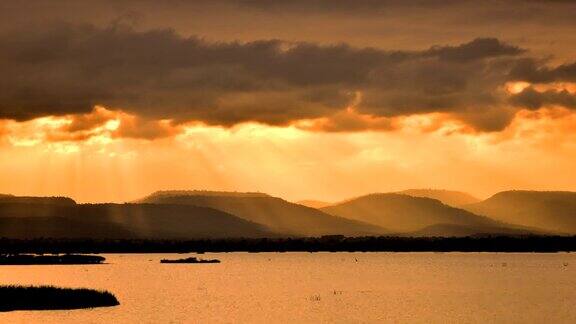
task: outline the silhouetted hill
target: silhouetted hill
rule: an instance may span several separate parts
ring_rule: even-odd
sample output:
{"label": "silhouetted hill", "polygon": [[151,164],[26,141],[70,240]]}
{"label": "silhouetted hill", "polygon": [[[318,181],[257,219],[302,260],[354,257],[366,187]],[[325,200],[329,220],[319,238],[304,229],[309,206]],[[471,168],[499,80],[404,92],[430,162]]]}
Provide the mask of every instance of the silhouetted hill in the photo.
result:
{"label": "silhouetted hill", "polygon": [[312,200],[302,200],[296,202],[297,204],[312,208],[319,209],[331,205],[331,203],[326,202],[322,201]]}
{"label": "silhouetted hill", "polygon": [[0,237],[20,239],[47,238],[53,238],[57,239],[66,238],[70,239],[73,238],[116,239],[127,238],[134,238],[137,236],[127,229],[116,224],[96,222],[77,221],[63,217],[52,216],[50,217],[0,217]]}
{"label": "silhouetted hill", "polygon": [[282,199],[262,194],[257,196],[251,195],[226,194],[219,196],[214,194],[206,195],[196,192],[183,195],[179,192],[170,193],[164,192],[160,194],[153,194],[140,201],[143,202],[157,204],[177,204],[209,207],[220,210],[253,222],[265,225],[271,230],[281,234],[312,236],[335,234],[339,234],[352,236],[359,235],[382,234],[388,232],[377,226],[349,219],[332,216],[318,210],[286,201]]}
{"label": "silhouetted hill", "polygon": [[217,210],[203,207],[176,205],[132,204],[103,204],[57,205],[10,203],[0,204],[0,237],[23,238],[49,237],[54,238],[134,238],[167,239],[219,238],[242,237],[260,237],[273,235],[265,227]]}
{"label": "silhouetted hill", "polygon": [[487,200],[472,205],[464,206],[467,210],[505,222],[527,226],[536,227],[544,230],[562,233],[576,233],[576,192],[530,191],[504,191],[496,194]]}
{"label": "silhouetted hill", "polygon": [[387,194],[372,194],[320,209],[330,214],[375,224],[395,232],[406,233],[435,229],[434,235],[445,236],[451,236],[453,229],[445,233],[438,230],[440,225],[444,226],[449,225],[458,225],[466,227],[469,233],[482,233],[490,227],[492,233],[498,233],[497,229],[501,228],[500,233],[507,233],[514,230],[509,226],[464,210],[448,206],[435,199],[416,197],[400,194],[389,193]]}
{"label": "silhouetted hill", "polygon": [[17,196],[5,194],[0,194],[0,203],[31,203],[42,204],[65,205],[73,205],[77,203],[73,199],[66,197],[39,197]]}
{"label": "silhouetted hill", "polygon": [[415,197],[419,197],[435,199],[440,201],[445,204],[454,207],[459,207],[470,204],[480,202],[481,200],[469,194],[464,192],[444,190],[432,189],[411,189],[402,191],[396,193],[403,194]]}

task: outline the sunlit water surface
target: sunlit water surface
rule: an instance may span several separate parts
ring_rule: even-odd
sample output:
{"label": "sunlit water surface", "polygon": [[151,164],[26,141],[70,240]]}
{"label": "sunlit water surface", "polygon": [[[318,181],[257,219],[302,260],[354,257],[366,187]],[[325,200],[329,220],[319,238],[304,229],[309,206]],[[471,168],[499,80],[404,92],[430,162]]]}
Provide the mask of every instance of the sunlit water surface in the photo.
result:
{"label": "sunlit water surface", "polygon": [[109,264],[85,266],[0,266],[0,284],[48,284],[66,287],[84,287],[109,290],[117,296],[122,305],[116,307],[66,311],[24,311],[0,313],[0,323],[209,323],[213,322],[268,323],[276,322],[307,323],[327,322],[348,323],[366,322],[477,323],[497,322],[502,323],[576,323],[576,254],[405,253],[224,253],[220,254],[204,254],[202,258],[217,258],[223,261],[219,264],[160,264],[158,260],[168,257],[182,257],[186,255],[126,254],[105,255]]}

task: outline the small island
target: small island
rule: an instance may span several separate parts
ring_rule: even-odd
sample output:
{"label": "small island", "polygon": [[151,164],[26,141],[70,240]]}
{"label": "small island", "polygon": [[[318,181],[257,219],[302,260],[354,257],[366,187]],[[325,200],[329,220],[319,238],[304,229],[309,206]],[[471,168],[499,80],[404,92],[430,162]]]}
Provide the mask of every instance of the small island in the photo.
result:
{"label": "small island", "polygon": [[176,259],[172,259],[174,260],[168,259],[163,259],[159,262],[164,263],[220,263],[220,260],[216,259],[201,259],[194,257],[188,257],[190,258]]}
{"label": "small island", "polygon": [[101,256],[89,255],[73,254],[51,255],[21,254],[4,254],[0,256],[0,265],[69,265],[92,264],[100,264],[104,262],[105,258]]}
{"label": "small island", "polygon": [[120,304],[114,295],[106,291],[100,291],[82,288],[81,289],[61,288],[50,286],[0,286],[0,312],[14,311],[19,310],[64,310],[116,306]]}

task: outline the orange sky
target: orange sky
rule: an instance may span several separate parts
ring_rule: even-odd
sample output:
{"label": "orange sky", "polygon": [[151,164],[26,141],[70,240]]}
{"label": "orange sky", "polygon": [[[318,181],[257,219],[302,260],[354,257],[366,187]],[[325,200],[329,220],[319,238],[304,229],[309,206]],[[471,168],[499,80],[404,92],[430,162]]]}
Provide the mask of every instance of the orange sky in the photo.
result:
{"label": "orange sky", "polygon": [[0,192],[22,195],[67,195],[81,202],[128,201],[161,189],[194,189],[260,191],[292,200],[311,199],[334,201],[368,193],[420,188],[462,190],[482,198],[506,189],[576,190],[576,22],[573,16],[576,3],[568,1],[420,1],[416,2],[357,0],[234,1],[230,0],[156,2],[152,1],[37,1],[23,3],[0,1]]}
{"label": "orange sky", "polygon": [[166,137],[151,140],[116,137],[127,117],[112,113],[100,107],[90,115],[107,115],[78,140],[57,135],[73,118],[43,118],[21,123],[3,122],[3,140],[0,150],[0,192],[24,195],[66,195],[84,202],[123,201],[136,199],[158,189],[196,189],[260,191],[294,200],[310,198],[334,201],[371,192],[383,192],[414,188],[443,188],[468,191],[482,198],[504,189],[576,190],[576,174],[573,170],[576,159],[576,114],[560,108],[518,113],[511,125],[501,132],[484,134],[467,131],[453,121],[445,120],[430,128],[437,116],[414,116],[395,121],[397,129],[386,131],[339,132],[335,133],[304,130],[299,126],[275,127],[249,123],[229,128],[191,124],[168,130]]}

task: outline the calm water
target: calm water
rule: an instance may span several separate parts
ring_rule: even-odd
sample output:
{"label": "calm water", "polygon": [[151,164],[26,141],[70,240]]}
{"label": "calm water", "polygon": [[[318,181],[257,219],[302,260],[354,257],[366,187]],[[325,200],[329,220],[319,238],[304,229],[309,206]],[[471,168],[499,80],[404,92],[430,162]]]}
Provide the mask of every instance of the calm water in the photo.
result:
{"label": "calm water", "polygon": [[414,322],[431,323],[461,322],[576,323],[576,254],[551,254],[365,253],[256,253],[204,254],[205,258],[215,257],[222,260],[222,264],[158,264],[161,258],[183,256],[151,254],[129,255],[106,255],[109,264],[88,266],[0,266],[0,284],[50,284],[68,287],[85,287],[109,290],[117,296],[122,305],[116,307],[68,311],[23,311],[0,314],[0,323],[189,323],[232,322],[244,323],[297,322]]}

